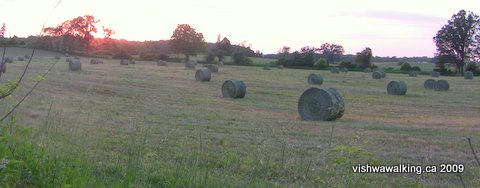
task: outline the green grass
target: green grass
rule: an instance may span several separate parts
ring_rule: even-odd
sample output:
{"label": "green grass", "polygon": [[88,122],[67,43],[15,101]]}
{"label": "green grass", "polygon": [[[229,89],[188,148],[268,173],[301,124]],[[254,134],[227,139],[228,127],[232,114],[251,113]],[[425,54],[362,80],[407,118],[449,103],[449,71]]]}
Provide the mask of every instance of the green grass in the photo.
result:
{"label": "green grass", "polygon": [[[409,63],[412,67],[414,66],[418,66],[421,70],[423,72],[429,72],[433,71],[434,68],[435,70],[435,64],[426,62],[409,62]],[[385,69],[390,67],[395,69],[396,70],[400,70],[401,66],[397,64],[399,63],[397,62],[375,62],[373,63],[379,67],[377,68],[384,69]]]}
{"label": "green grass", "polygon": [[[474,146],[480,147],[479,107],[480,79],[468,80],[458,77],[440,77],[450,82],[450,90],[446,92],[427,91],[423,87],[423,81],[430,77],[424,75],[414,78],[404,74],[387,74],[386,79],[372,80],[371,74],[359,72],[332,74],[328,71],[320,71],[289,69],[265,71],[257,67],[235,66],[222,66],[209,82],[195,82],[193,70],[185,70],[181,64],[171,64],[167,67],[156,66],[155,62],[138,61],[136,65],[120,66],[118,60],[104,60],[105,64],[91,65],[88,58],[82,58],[82,72],[69,72],[67,63],[62,59],[28,99],[14,114],[16,123],[3,122],[0,145],[0,158],[15,162],[6,165],[17,173],[12,176],[0,171],[0,183],[14,187],[33,185],[37,187],[62,187],[68,185],[75,187],[424,187],[461,187],[460,178],[454,174],[353,174],[350,167],[358,163],[389,164],[407,163],[425,165],[458,162],[465,164],[467,170],[461,175],[468,187],[480,187],[480,168],[476,165],[465,137],[472,136]],[[326,78],[322,87],[336,87],[345,98],[346,110],[344,117],[334,122],[307,122],[300,120],[297,110],[298,97],[309,87],[306,80],[308,75],[315,72]],[[20,88],[10,97],[0,102],[0,114],[5,114],[33,85],[36,77],[44,72],[53,61],[54,53],[39,51]],[[247,84],[247,93],[244,99],[226,99],[221,97],[221,84],[228,79],[241,79]],[[386,86],[389,80],[404,80],[408,86],[407,96],[391,96],[386,94]],[[8,64],[8,73],[1,76],[0,83],[18,78],[26,62]],[[9,48],[6,56],[22,56],[27,52],[22,49]],[[334,137],[330,140],[332,125]]]}

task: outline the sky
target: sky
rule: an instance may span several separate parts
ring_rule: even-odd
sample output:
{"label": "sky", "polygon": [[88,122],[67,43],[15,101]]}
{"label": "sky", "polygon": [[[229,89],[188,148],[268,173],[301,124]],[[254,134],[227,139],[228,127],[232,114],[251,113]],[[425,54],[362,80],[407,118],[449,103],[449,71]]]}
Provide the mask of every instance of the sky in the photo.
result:
{"label": "sky", "polygon": [[476,0],[337,0],[326,1],[322,0],[216,0],[136,0],[132,1],[118,0],[62,0],[58,7],[54,8],[59,0],[0,0],[0,23],[5,23],[7,28],[6,37],[15,35],[21,37],[39,34],[44,23],[46,27],[55,26],[66,20],[89,14],[100,20],[98,27],[101,32],[101,25],[113,29],[116,33],[112,38],[141,41],[148,40],[168,40],[178,24],[189,24],[204,35],[207,42],[216,42],[218,35],[229,38],[232,44],[238,44],[244,41],[254,50],[259,50],[265,54],[275,53],[283,46],[290,46],[293,52],[306,45],[317,47],[324,43],[333,43],[343,45],[346,54],[354,54],[369,46],[375,56],[433,56],[435,52],[435,45],[432,39],[440,28],[457,12],[462,9],[480,14],[480,1]]}

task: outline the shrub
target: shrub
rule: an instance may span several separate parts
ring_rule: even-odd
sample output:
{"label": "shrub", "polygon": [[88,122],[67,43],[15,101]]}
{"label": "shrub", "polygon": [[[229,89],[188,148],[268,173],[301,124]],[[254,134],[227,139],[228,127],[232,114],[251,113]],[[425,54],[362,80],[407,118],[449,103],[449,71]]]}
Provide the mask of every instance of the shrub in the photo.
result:
{"label": "shrub", "polygon": [[395,69],[392,67],[388,67],[383,70],[393,71]]}
{"label": "shrub", "polygon": [[205,55],[205,61],[208,63],[212,63],[215,59],[215,55],[212,53],[208,53],[206,57]]}
{"label": "shrub", "polygon": [[401,66],[400,70],[403,71],[411,71],[412,69],[411,65],[408,63],[403,63]]}
{"label": "shrub", "polygon": [[465,71],[477,72],[478,66],[476,63],[472,62],[470,63],[468,63],[465,68]]}
{"label": "shrub", "polygon": [[339,68],[340,67],[344,68],[343,67],[350,69],[354,69],[358,66],[357,65],[351,62],[347,61],[343,61],[339,64]]}
{"label": "shrub", "polygon": [[132,59],[132,56],[131,56],[124,51],[123,50],[113,55],[113,58],[116,59]]}
{"label": "shrub", "polygon": [[413,66],[411,69],[411,70],[421,72],[421,70],[419,66]]}
{"label": "shrub", "polygon": [[314,64],[314,68],[317,69],[322,69],[324,70],[328,68],[328,66],[327,62],[325,58],[321,58]]}
{"label": "shrub", "polygon": [[235,53],[232,55],[233,61],[233,63],[239,65],[247,65],[252,64],[252,60],[243,54],[241,53]]}
{"label": "shrub", "polygon": [[281,65],[288,66],[293,64],[293,60],[290,59],[286,57],[280,57],[276,62],[277,65]]}

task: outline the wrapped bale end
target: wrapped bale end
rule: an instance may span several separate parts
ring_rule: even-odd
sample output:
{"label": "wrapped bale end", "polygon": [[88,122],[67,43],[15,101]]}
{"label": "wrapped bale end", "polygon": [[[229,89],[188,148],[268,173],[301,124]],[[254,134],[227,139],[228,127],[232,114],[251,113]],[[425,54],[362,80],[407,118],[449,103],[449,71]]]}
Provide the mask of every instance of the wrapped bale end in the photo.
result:
{"label": "wrapped bale end", "polygon": [[305,91],[301,96],[298,103],[298,111],[303,120],[310,121],[331,121],[336,120],[342,117],[345,111],[345,107],[343,99],[336,89],[332,88],[324,89],[314,88],[310,88]]}
{"label": "wrapped bale end", "polygon": [[437,91],[445,91],[449,90],[449,85],[448,81],[444,80],[439,80],[435,82],[434,86],[434,90]]}
{"label": "wrapped bale end", "polygon": [[228,80],[224,82],[222,86],[222,96],[228,98],[244,98],[246,93],[246,86],[244,82],[240,80]]}
{"label": "wrapped bale end", "polygon": [[71,60],[73,61],[69,62],[69,70],[72,71],[80,71],[81,69],[81,64],[80,60]]}
{"label": "wrapped bale end", "polygon": [[320,75],[312,73],[312,75],[311,73],[308,77],[308,84],[313,85],[319,85],[323,84],[324,79]]}
{"label": "wrapped bale end", "polygon": [[391,81],[387,86],[387,93],[390,95],[405,95],[407,91],[407,87],[404,81],[398,80],[393,80],[395,81]]}
{"label": "wrapped bale end", "polygon": [[417,77],[418,73],[417,71],[410,71],[409,73],[409,77]]}
{"label": "wrapped bale end", "polygon": [[338,74],[340,71],[340,69],[336,67],[332,67],[331,69],[330,67],[330,72],[334,74]]}
{"label": "wrapped bale end", "polygon": [[219,70],[218,66],[214,64],[207,64],[206,67],[207,68],[212,72],[218,72]]}
{"label": "wrapped bale end", "polygon": [[124,59],[120,61],[120,65],[129,65],[130,61],[129,63],[129,60]]}
{"label": "wrapped bale end", "polygon": [[338,113],[335,119],[339,119],[343,116],[345,109],[344,99],[343,98],[339,92],[334,88],[327,88],[328,91],[335,96],[335,97],[338,102],[334,102],[334,107],[337,111],[338,109]]}
{"label": "wrapped bale end", "polygon": [[432,77],[439,77],[440,75],[440,73],[436,71],[432,71],[431,74]]}
{"label": "wrapped bale end", "polygon": [[194,62],[186,62],[185,65],[185,69],[195,69],[196,65]]}
{"label": "wrapped bale end", "polygon": [[473,72],[469,71],[466,71],[464,74],[464,79],[471,80],[473,79]]}
{"label": "wrapped bale end", "polygon": [[378,79],[385,78],[385,73],[382,71],[374,71],[372,74],[372,78],[374,79]]}
{"label": "wrapped bale end", "polygon": [[432,79],[427,79],[424,83],[424,88],[427,89],[434,89],[434,88],[436,81]]}
{"label": "wrapped bale end", "polygon": [[157,66],[168,66],[168,63],[166,61],[158,60],[157,62]]}
{"label": "wrapped bale end", "polygon": [[201,68],[196,71],[195,76],[196,81],[210,81],[211,79],[211,71],[207,68]]}

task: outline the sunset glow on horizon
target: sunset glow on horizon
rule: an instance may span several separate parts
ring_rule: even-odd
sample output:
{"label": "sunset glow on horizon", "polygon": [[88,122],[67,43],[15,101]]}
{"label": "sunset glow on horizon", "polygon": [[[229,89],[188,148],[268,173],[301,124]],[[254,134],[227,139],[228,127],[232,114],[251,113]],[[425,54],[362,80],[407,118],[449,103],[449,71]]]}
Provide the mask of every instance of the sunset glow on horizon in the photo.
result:
{"label": "sunset glow on horizon", "polygon": [[218,35],[229,38],[233,45],[245,41],[252,46],[252,50],[259,50],[265,54],[274,53],[283,46],[289,46],[295,51],[306,45],[318,47],[325,42],[343,45],[346,54],[354,54],[366,47],[372,48],[374,56],[434,56],[435,46],[432,38],[441,27],[447,23],[451,16],[462,9],[480,14],[480,1],[460,0],[461,1],[409,0],[379,1],[375,0],[356,1],[352,0],[326,1],[305,0],[289,1],[261,1],[247,0],[241,1],[219,0],[184,0],[155,2],[147,0],[125,1],[63,0],[54,11],[53,7],[57,4],[58,0],[31,1],[27,0],[0,0],[0,5],[3,9],[0,13],[0,23],[5,23],[7,28],[6,37],[14,36],[25,37],[38,34],[47,17],[46,27],[55,26],[68,19],[89,14],[100,20],[97,28],[101,34],[101,25],[112,29],[116,32],[111,38],[142,41],[147,40],[168,40],[178,24],[189,24],[204,35],[207,42],[216,42]]}

